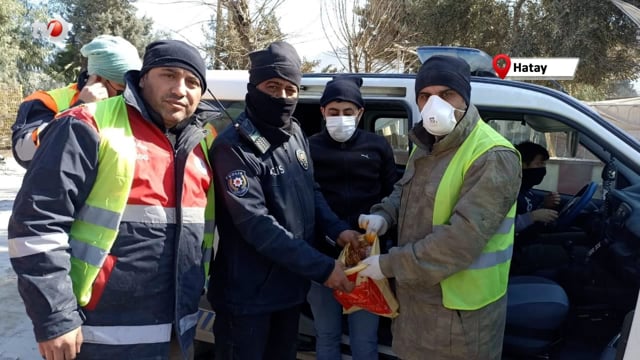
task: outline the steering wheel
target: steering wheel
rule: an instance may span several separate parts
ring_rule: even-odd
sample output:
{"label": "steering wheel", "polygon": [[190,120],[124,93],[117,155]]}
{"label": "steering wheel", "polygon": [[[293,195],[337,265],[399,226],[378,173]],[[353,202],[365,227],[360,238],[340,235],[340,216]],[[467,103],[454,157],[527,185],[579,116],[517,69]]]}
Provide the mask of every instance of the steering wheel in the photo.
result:
{"label": "steering wheel", "polygon": [[570,224],[590,202],[597,189],[598,185],[597,183],[592,181],[583,187],[571,198],[559,212],[556,222],[556,226],[565,226]]}

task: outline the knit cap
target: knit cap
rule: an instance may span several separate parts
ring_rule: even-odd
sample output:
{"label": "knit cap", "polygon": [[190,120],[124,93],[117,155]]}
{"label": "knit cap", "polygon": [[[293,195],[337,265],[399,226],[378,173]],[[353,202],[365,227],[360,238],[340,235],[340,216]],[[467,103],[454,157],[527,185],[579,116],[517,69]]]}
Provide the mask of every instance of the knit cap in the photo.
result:
{"label": "knit cap", "polygon": [[206,66],[202,57],[196,48],[180,40],[161,40],[150,43],[146,48],[144,56],[142,68],[139,76],[141,77],[150,70],[157,67],[177,67],[189,71],[199,79],[201,86],[203,95],[207,87],[206,78]]}
{"label": "knit cap", "polygon": [[458,57],[443,55],[436,55],[427,59],[420,68],[416,76],[415,85],[416,100],[420,91],[427,86],[437,85],[446,86],[457,92],[464,100],[467,106],[469,103],[471,90],[470,83],[470,67],[466,61]]}
{"label": "knit cap", "polygon": [[281,78],[290,82],[299,88],[302,76],[300,58],[294,47],[288,43],[283,41],[272,42],[266,49],[253,52],[249,54],[251,65],[249,72],[249,84],[257,85],[268,79],[275,78]]}
{"label": "knit cap", "polygon": [[80,51],[82,55],[88,59],[88,63],[87,70],[89,75],[97,75],[111,81],[122,84],[125,84],[124,75],[128,70],[139,70],[141,66],[141,62],[137,50],[131,43],[119,36],[105,35],[100,35],[82,47]]}
{"label": "knit cap", "polygon": [[329,103],[337,100],[350,102],[354,104],[359,108],[364,108],[364,102],[360,90],[360,88],[363,82],[362,78],[358,76],[346,75],[338,75],[328,82],[322,95],[320,101],[320,105],[323,107]]}

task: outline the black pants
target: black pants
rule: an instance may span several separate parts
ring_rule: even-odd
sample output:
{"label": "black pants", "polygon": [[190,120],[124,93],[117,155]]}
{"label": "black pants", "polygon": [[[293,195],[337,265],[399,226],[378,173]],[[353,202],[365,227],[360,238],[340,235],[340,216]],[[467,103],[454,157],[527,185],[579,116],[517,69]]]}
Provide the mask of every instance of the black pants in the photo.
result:
{"label": "black pants", "polygon": [[296,348],[300,307],[295,307],[265,314],[242,316],[235,316],[222,312],[217,312],[213,328],[216,351],[215,360],[296,360]]}

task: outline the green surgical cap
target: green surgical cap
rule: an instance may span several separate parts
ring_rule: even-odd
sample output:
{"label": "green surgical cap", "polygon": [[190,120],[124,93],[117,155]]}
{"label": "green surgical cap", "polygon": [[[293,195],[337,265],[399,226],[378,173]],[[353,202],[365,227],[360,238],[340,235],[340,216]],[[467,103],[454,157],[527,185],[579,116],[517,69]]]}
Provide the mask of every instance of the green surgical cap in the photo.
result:
{"label": "green surgical cap", "polygon": [[123,84],[125,83],[124,76],[127,71],[132,70],[139,70],[141,67],[141,62],[136,48],[128,41],[118,36],[104,35],[100,35],[82,47],[80,51],[83,56],[88,58],[88,74],[102,77],[114,82]]}

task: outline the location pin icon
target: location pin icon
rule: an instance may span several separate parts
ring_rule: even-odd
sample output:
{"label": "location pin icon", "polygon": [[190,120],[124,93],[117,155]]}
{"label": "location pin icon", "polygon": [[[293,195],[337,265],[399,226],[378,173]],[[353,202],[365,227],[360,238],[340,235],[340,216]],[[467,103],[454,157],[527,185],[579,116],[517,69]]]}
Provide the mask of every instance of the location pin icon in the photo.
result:
{"label": "location pin icon", "polygon": [[[493,67],[496,72],[501,79],[504,79],[508,73],[510,69],[511,64],[511,60],[509,56],[505,54],[498,54],[500,55],[496,55],[493,59]],[[505,65],[504,67],[499,67],[499,60],[503,60]]]}

